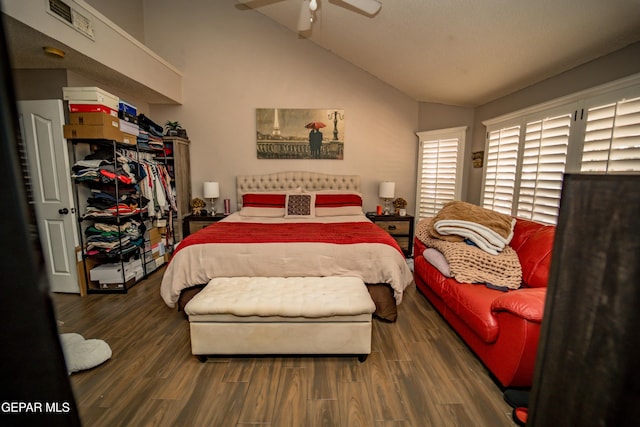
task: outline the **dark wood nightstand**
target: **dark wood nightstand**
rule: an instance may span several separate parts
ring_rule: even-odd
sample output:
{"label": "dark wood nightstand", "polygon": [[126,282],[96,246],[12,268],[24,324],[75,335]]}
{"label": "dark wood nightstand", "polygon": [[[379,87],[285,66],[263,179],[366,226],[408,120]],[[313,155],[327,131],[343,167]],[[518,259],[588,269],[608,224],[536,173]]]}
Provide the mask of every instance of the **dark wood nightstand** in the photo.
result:
{"label": "dark wood nightstand", "polygon": [[188,215],[183,218],[183,238],[211,224],[221,220],[221,219],[225,218],[225,214],[215,214],[214,216],[208,215]]}
{"label": "dark wood nightstand", "polygon": [[414,226],[414,217],[410,215],[403,216],[395,215],[378,215],[369,213],[367,216],[370,220],[388,232],[398,243],[407,258],[412,257],[413,248]]}

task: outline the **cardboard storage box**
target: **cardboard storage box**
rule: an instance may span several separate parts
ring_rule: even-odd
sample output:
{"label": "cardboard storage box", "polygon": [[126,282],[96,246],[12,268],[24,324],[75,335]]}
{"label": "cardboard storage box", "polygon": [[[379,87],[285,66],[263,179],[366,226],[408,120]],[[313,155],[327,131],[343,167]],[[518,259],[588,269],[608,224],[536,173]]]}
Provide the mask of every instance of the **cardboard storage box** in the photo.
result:
{"label": "cardboard storage box", "polygon": [[147,274],[149,274],[157,269],[158,267],[156,264],[156,262],[153,258],[151,261],[145,263],[145,266]]}
{"label": "cardboard storage box", "polygon": [[99,139],[114,140],[121,143],[125,143],[125,134],[120,131],[118,127],[114,127],[110,125],[105,126],[93,125],[63,125],[64,135],[65,139]]}
{"label": "cardboard storage box", "polygon": [[117,111],[119,107],[119,98],[116,96],[97,87],[63,87],[63,99],[74,103],[97,104],[104,105],[112,109]]}
{"label": "cardboard storage box", "polygon": [[137,281],[141,280],[144,276],[145,274],[143,265],[140,262],[140,265],[134,269],[134,276],[136,281]]}
{"label": "cardboard storage box", "polygon": [[128,115],[133,116],[137,116],[137,108],[131,104],[127,103],[126,101],[120,100],[119,101],[119,111],[122,111]]}
{"label": "cardboard storage box", "polygon": [[149,234],[149,239],[152,245],[154,245],[160,243],[162,239],[162,237],[157,227],[155,227],[148,230]]}
{"label": "cardboard storage box", "polygon": [[67,136],[67,126],[65,126],[65,138],[110,139],[123,143],[133,145],[137,144],[137,136],[123,132],[120,128],[120,119],[108,114],[100,112],[81,112],[69,114],[69,128],[70,136]]}
{"label": "cardboard storage box", "polygon": [[111,284],[127,282],[135,278],[135,270],[125,270],[123,276],[121,264],[104,264],[93,268],[90,272],[90,279],[93,281],[97,281],[101,284]]}
{"label": "cardboard storage box", "polygon": [[125,283],[100,283],[99,285],[99,289],[104,290],[121,290],[127,288],[127,289],[131,287],[136,283],[136,278],[132,278]]}
{"label": "cardboard storage box", "polygon": [[119,123],[119,127],[122,132],[127,133],[131,135],[135,135],[135,136],[139,135],[139,126],[136,124],[134,124],[122,119],[118,119]]}
{"label": "cardboard storage box", "polygon": [[127,282],[133,279],[139,279],[143,277],[144,273],[142,269],[142,262],[140,259],[122,263],[110,263],[98,265],[90,270],[90,280],[99,282],[102,284],[123,283],[123,268],[124,270],[124,282]]}
{"label": "cardboard storage box", "polygon": [[98,104],[73,104],[69,103],[69,111],[75,113],[100,112],[110,115],[117,118],[118,116],[118,112],[106,106]]}
{"label": "cardboard storage box", "polygon": [[70,112],[69,115],[69,124],[74,125],[84,125],[107,126],[111,126],[119,130],[120,128],[120,123],[118,118],[106,113],[100,112]]}
{"label": "cardboard storage box", "polygon": [[147,263],[151,262],[155,262],[155,257],[154,257],[152,252],[150,251],[144,253],[144,262]]}
{"label": "cardboard storage box", "polygon": [[123,141],[122,141],[124,144],[135,145],[137,144],[137,136],[123,132]]}
{"label": "cardboard storage box", "polygon": [[151,252],[152,252],[154,258],[158,258],[164,256],[166,252],[166,248],[163,242],[161,242],[154,244],[152,242],[151,248],[152,248]]}

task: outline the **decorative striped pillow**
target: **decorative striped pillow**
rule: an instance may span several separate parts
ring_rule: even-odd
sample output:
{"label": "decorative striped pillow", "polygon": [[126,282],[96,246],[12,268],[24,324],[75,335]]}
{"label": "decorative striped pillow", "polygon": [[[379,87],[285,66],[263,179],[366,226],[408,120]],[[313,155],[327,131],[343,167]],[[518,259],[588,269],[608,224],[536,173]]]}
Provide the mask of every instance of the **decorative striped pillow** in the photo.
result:
{"label": "decorative striped pillow", "polygon": [[286,193],[247,193],[242,196],[242,207],[239,213],[240,216],[251,217],[283,217],[285,214]]}
{"label": "decorative striped pillow", "polygon": [[320,217],[329,216],[354,215],[359,215],[363,214],[362,205],[362,198],[360,194],[351,192],[347,193],[341,192],[317,192],[315,206],[316,216]]}

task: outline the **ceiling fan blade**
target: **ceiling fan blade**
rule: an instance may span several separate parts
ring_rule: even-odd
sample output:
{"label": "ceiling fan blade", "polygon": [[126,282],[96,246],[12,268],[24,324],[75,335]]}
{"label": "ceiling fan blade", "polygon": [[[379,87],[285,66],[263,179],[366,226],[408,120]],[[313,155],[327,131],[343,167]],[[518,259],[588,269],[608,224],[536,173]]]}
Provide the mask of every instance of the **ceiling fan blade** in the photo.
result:
{"label": "ceiling fan blade", "polygon": [[343,2],[350,5],[355,8],[362,11],[367,14],[372,15],[376,14],[380,10],[382,5],[379,1],[375,0],[340,0]]}
{"label": "ceiling fan blade", "polygon": [[312,13],[309,7],[309,0],[303,0],[301,6],[300,12],[298,20],[297,30],[300,32],[309,31],[311,28],[312,20],[311,22]]}

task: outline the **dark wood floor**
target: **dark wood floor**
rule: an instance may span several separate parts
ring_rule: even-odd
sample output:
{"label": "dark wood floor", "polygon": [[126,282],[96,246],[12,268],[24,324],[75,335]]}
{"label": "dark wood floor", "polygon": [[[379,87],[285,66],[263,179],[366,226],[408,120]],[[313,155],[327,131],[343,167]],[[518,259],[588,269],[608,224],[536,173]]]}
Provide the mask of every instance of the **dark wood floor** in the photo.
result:
{"label": "dark wood floor", "polygon": [[374,319],[371,356],[362,364],[354,357],[248,357],[214,358],[203,364],[190,354],[188,323],[182,314],[166,306],[158,295],[162,271],[158,271],[125,294],[79,296],[59,294],[53,296],[60,333],[75,332],[85,337],[106,340],[113,352],[112,358],[104,364],[91,370],[75,373],[70,377],[83,426],[195,426],[278,427],[327,426],[400,427],[415,426],[490,427],[513,426],[510,409],[502,399],[502,392],[484,368],[438,315],[413,285],[408,289],[396,323],[389,323]]}

